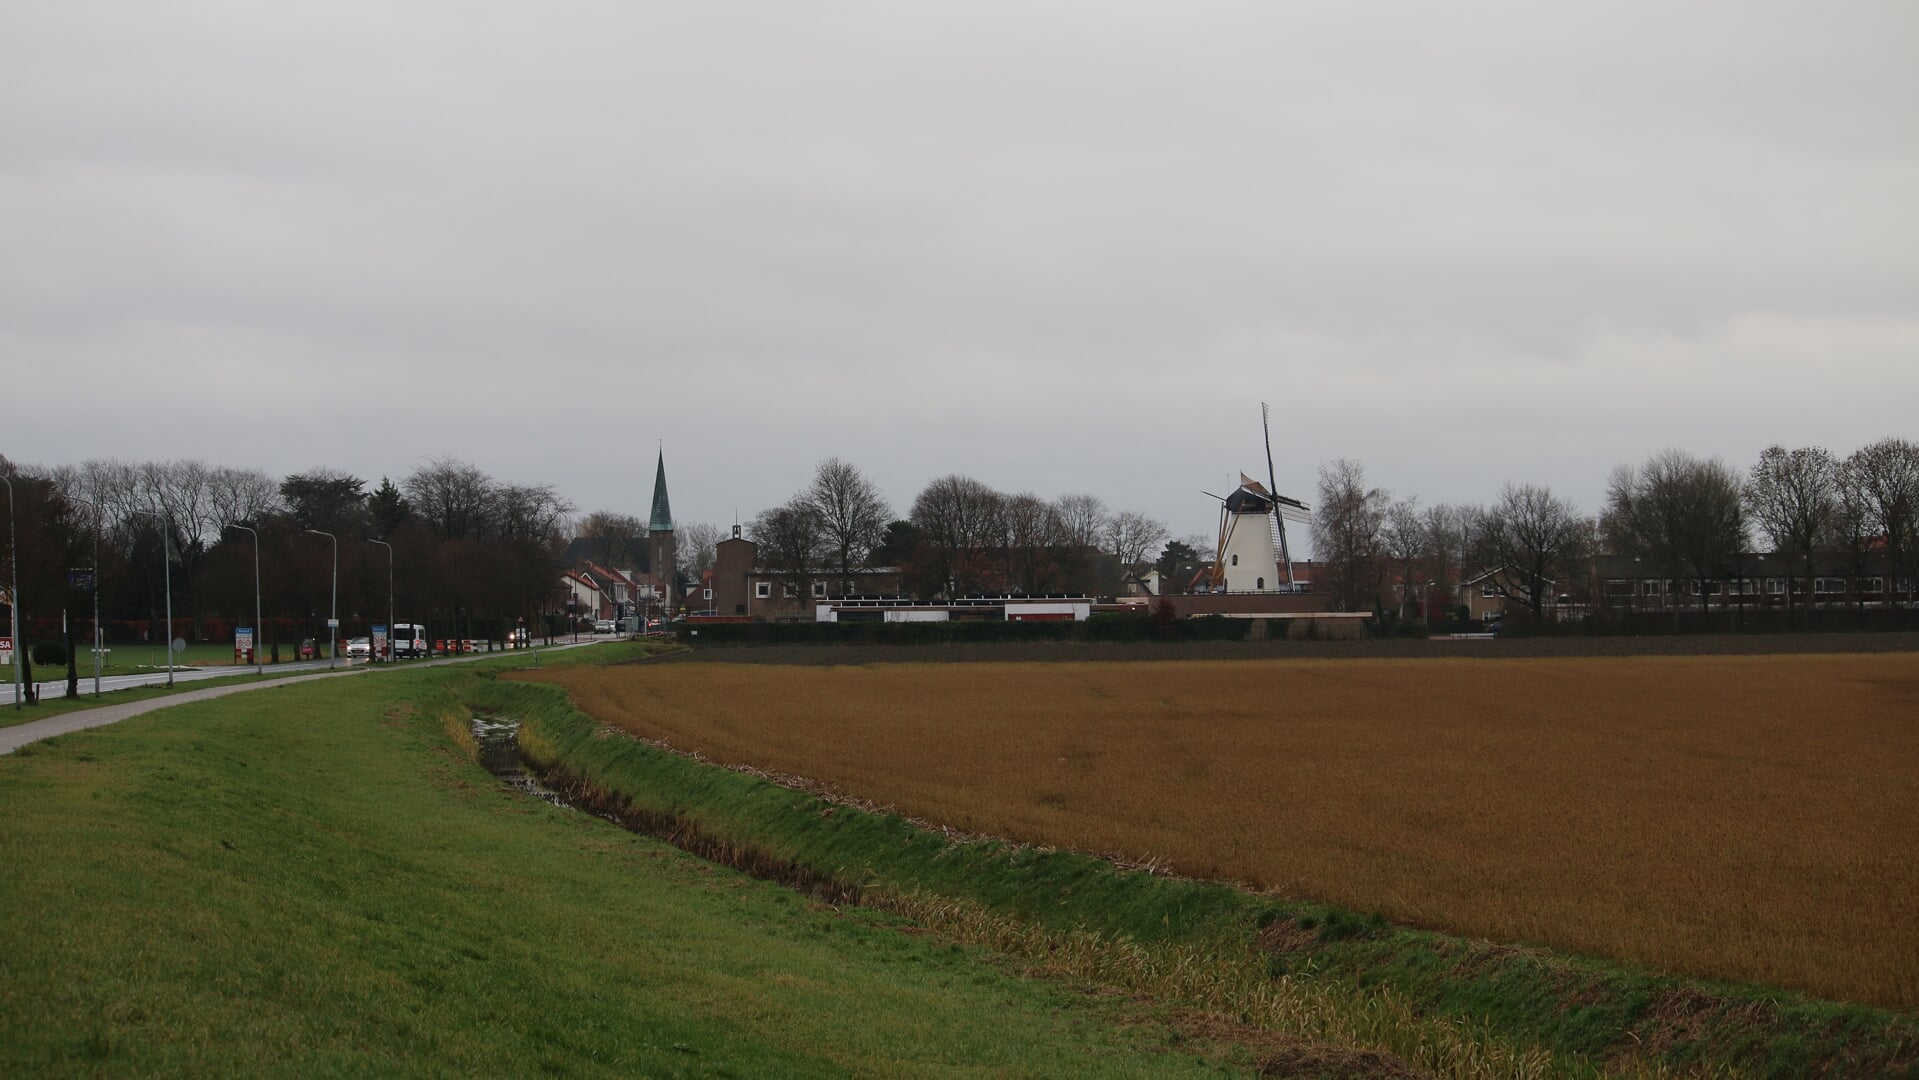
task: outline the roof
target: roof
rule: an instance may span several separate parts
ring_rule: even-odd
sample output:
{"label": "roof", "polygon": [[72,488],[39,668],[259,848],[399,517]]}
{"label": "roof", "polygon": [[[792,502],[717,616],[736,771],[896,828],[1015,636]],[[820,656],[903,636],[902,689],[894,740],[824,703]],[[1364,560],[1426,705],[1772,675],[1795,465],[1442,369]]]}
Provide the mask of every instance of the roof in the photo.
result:
{"label": "roof", "polygon": [[658,460],[655,483],[648,526],[649,532],[670,532],[674,529],[670,509],[662,447]]}

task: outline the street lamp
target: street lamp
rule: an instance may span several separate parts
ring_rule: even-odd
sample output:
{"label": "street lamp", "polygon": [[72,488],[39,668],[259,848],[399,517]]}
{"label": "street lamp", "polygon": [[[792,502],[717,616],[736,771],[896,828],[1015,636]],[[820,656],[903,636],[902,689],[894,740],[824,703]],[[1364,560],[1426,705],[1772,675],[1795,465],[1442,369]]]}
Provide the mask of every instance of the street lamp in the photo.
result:
{"label": "street lamp", "polygon": [[11,627],[12,654],[14,672],[15,710],[23,709],[24,699],[21,650],[22,644],[19,633],[19,582],[16,539],[15,534],[15,508],[13,488],[9,478],[0,475],[0,483],[6,484],[8,494],[9,512],[10,581],[11,591],[9,595]]}
{"label": "street lamp", "polygon": [[303,531],[309,534],[327,536],[333,543],[332,600],[328,627],[330,640],[329,653],[329,670],[333,669],[337,660],[338,633],[337,604],[338,550],[337,536],[328,532],[310,528]]}
{"label": "street lamp", "polygon": [[95,521],[93,552],[93,578],[90,590],[93,602],[93,643],[94,693],[97,699],[101,692],[101,654],[103,645],[99,617],[99,580],[100,576],[99,553],[99,544],[103,523],[102,509],[99,504],[91,500],[67,495],[68,500],[86,504],[94,511]]}
{"label": "street lamp", "polygon": [[254,563],[256,587],[256,617],[252,647],[256,663],[256,674],[263,675],[263,663],[260,650],[260,637],[265,633],[261,621],[261,600],[259,566],[259,537],[256,529],[234,523],[223,524],[223,529],[236,529],[249,532],[253,536],[254,548]]}
{"label": "street lamp", "polygon": [[[387,648],[390,655],[393,630],[394,604],[393,581],[393,549],[390,543],[380,540],[369,538],[364,538],[366,542],[379,545],[387,549],[389,557],[389,621],[387,625]],[[372,660],[372,651],[369,647],[369,660]]]}
{"label": "street lamp", "polygon": [[167,658],[167,684],[170,688],[174,685],[173,628],[173,619],[171,605],[169,540],[171,531],[171,519],[158,512],[134,509],[132,512],[139,515],[156,517],[162,521],[162,547],[165,587],[166,635],[164,645]]}

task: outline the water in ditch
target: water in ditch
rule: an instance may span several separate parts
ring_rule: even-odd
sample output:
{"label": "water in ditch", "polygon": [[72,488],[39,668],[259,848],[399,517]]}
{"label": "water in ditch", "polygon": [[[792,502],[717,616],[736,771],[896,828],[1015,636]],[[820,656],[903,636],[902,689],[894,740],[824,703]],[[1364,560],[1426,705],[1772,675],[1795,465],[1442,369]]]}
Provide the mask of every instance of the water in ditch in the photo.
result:
{"label": "water in ditch", "polygon": [[471,727],[479,752],[480,763],[510,789],[545,801],[555,806],[573,808],[560,795],[545,787],[527,771],[517,743],[518,721],[497,717],[473,717]]}

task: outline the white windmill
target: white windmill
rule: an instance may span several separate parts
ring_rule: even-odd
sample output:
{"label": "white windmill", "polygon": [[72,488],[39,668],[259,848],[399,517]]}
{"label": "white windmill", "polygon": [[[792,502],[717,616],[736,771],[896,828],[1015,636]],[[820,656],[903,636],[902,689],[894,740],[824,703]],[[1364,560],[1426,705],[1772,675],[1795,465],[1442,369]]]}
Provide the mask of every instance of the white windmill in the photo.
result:
{"label": "white windmill", "polygon": [[1288,519],[1303,525],[1311,520],[1307,506],[1297,499],[1277,494],[1270,440],[1270,411],[1262,402],[1262,426],[1265,434],[1269,479],[1265,486],[1241,473],[1239,488],[1223,499],[1215,561],[1211,573],[1212,590],[1231,592],[1294,592],[1296,578],[1285,526]]}

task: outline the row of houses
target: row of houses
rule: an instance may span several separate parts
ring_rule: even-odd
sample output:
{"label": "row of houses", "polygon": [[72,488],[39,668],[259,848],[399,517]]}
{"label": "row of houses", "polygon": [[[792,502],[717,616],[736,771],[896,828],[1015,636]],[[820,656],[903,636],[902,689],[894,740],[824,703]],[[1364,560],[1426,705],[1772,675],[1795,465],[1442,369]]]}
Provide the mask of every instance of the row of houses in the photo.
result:
{"label": "row of houses", "polygon": [[[1810,578],[1801,562],[1772,553],[1741,553],[1716,578],[1675,578],[1635,557],[1604,554],[1591,559],[1582,576],[1549,582],[1544,591],[1550,612],[1564,616],[1596,611],[1657,611],[1742,608],[1759,610],[1842,607],[1874,608],[1915,603],[1915,582],[1910,576],[1892,574],[1881,551],[1859,565],[1841,552],[1826,552],[1815,558]],[[1511,568],[1495,568],[1473,575],[1454,592],[1454,603],[1478,620],[1495,619],[1517,604],[1510,597],[1526,595],[1525,577]]]}

